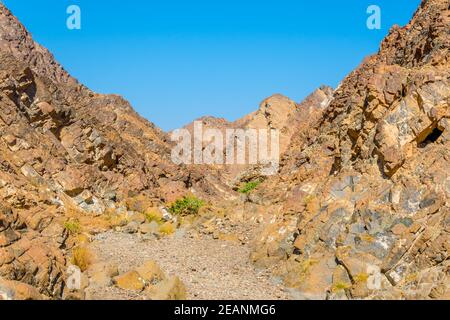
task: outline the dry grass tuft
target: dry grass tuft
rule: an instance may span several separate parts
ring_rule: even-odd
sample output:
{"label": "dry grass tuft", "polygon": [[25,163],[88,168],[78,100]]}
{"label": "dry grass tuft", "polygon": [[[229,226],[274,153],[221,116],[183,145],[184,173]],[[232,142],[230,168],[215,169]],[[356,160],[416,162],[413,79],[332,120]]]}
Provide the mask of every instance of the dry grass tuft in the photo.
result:
{"label": "dry grass tuft", "polygon": [[171,222],[167,222],[163,224],[159,227],[159,232],[164,235],[169,235],[174,233],[175,231],[175,227]]}
{"label": "dry grass tuft", "polygon": [[85,246],[79,246],[72,249],[72,258],[71,263],[76,266],[79,267],[82,272],[86,271],[88,268],[93,262],[94,258],[92,252]]}
{"label": "dry grass tuft", "polygon": [[64,227],[71,235],[75,235],[80,234],[82,230],[79,220],[75,219],[76,220],[69,220],[64,223]]}

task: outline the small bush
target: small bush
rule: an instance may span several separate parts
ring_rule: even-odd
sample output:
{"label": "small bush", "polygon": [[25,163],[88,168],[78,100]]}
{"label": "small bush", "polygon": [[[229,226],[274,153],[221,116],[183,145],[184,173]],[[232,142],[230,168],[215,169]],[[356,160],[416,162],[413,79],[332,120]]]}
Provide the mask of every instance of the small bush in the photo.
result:
{"label": "small bush", "polygon": [[360,273],[356,275],[355,274],[354,281],[357,283],[362,283],[367,282],[367,281],[369,277],[369,275],[365,273]]}
{"label": "small bush", "polygon": [[124,226],[128,224],[129,222],[129,218],[127,214],[121,214],[113,213],[105,217],[108,223],[111,228]]}
{"label": "small bush", "polygon": [[174,233],[175,232],[175,228],[173,224],[171,222],[167,222],[163,224],[159,227],[159,232],[164,235],[169,235]]}
{"label": "small bush", "polygon": [[72,264],[79,267],[82,272],[86,271],[93,261],[93,256],[89,249],[87,247],[83,246],[78,246],[80,247],[75,247],[72,251],[72,261],[71,259]]}
{"label": "small bush", "polygon": [[69,220],[64,223],[64,227],[71,235],[75,235],[81,233],[81,226],[79,221],[77,220]]}
{"label": "small bush", "polygon": [[238,192],[244,194],[248,194],[261,184],[261,181],[257,180],[256,181],[252,181],[248,182],[238,190]]}
{"label": "small bush", "polygon": [[337,282],[339,283],[334,284],[332,288],[332,292],[338,292],[343,290],[347,290],[351,288],[351,285],[347,283],[341,282]]}
{"label": "small bush", "polygon": [[194,196],[186,196],[181,199],[176,200],[170,207],[169,210],[172,213],[178,215],[193,215],[198,214],[200,208],[204,206],[205,204],[204,200],[199,199]]}
{"label": "small bush", "polygon": [[163,217],[161,213],[157,212],[154,210],[150,210],[144,213],[145,216],[147,221],[150,222],[154,221],[160,224],[161,222],[162,224]]}

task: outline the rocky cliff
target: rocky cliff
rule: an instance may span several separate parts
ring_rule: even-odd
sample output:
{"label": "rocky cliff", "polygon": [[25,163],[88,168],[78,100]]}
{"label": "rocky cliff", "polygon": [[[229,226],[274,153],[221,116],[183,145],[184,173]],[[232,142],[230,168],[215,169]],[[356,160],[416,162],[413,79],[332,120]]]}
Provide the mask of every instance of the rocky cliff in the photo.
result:
{"label": "rocky cliff", "polygon": [[[225,119],[208,116],[200,118],[185,126],[194,138],[194,122],[200,122],[204,131],[208,129],[217,129],[221,131],[224,138],[223,142],[224,148],[231,142],[226,140],[226,130],[271,129],[276,129],[279,133],[279,144],[280,153],[284,154],[287,150],[294,136],[301,136],[301,132],[308,129],[310,123],[321,117],[329,103],[333,94],[333,89],[327,86],[322,86],[306,97],[301,103],[297,103],[287,97],[280,94],[273,95],[263,100],[260,104],[257,110],[241,118],[231,122]],[[220,171],[222,176],[229,186],[236,188],[241,183],[256,178],[261,172],[261,165],[242,164],[229,164],[225,165],[217,165],[213,167]],[[205,147],[210,141],[203,141]],[[236,140],[232,141],[236,149]],[[244,147],[249,151],[249,144]]]}
{"label": "rocky cliff", "polygon": [[96,227],[96,220],[89,219],[111,220],[107,213],[144,211],[151,207],[159,208],[185,194],[193,192],[205,199],[218,195],[216,187],[222,183],[212,176],[206,177],[199,171],[174,165],[170,158],[171,143],[163,132],[137,114],[124,99],[118,96],[96,94],[80,84],[59,65],[48,51],[33,41],[29,33],[4,6],[0,4],[0,277],[5,281],[18,281],[7,286],[18,288],[22,286],[34,292],[36,288],[47,297],[61,297],[64,290],[66,257],[72,246],[68,241],[69,232],[64,225],[72,216],[84,220],[89,228],[100,229],[106,225],[104,220]]}
{"label": "rocky cliff", "polygon": [[283,159],[279,175],[266,181],[252,197],[252,201],[264,206],[271,217],[260,238],[256,241],[253,259],[259,264],[268,266],[277,265],[277,272],[285,278],[287,284],[298,289],[302,298],[328,298],[332,299],[365,298],[449,298],[450,208],[450,118],[449,98],[450,90],[450,13],[448,0],[424,0],[410,23],[402,28],[395,25],[382,43],[378,53],[368,58],[354,71],[343,80],[323,114],[305,130],[295,135]]}

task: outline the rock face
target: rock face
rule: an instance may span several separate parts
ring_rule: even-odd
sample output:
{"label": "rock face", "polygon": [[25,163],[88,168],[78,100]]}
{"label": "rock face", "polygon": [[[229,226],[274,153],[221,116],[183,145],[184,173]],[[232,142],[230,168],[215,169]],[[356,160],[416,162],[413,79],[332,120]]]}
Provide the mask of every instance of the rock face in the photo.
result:
{"label": "rock face", "polygon": [[96,216],[112,210],[117,212],[129,210],[143,212],[149,207],[159,207],[189,192],[194,192],[206,199],[218,194],[216,187],[222,183],[212,175],[206,177],[194,168],[189,169],[173,164],[170,158],[171,145],[164,133],[136,113],[125,100],[118,96],[97,94],[82,86],[57,64],[49,52],[34,42],[27,31],[4,6],[0,5],[0,276],[6,280],[19,281],[35,287],[45,296],[58,298],[62,296],[65,286],[66,251],[71,249],[67,243],[68,231],[62,226],[69,211],[76,210],[87,216]]}
{"label": "rock face", "polygon": [[316,90],[303,101],[299,104],[282,95],[278,94],[272,96],[264,100],[260,105],[258,110],[238,120],[234,124],[236,128],[275,129],[280,130],[280,150],[283,154],[288,147],[293,136],[299,129],[307,127],[305,124],[321,115],[323,111],[328,105],[333,94],[333,89],[326,86],[322,86]]}
{"label": "rock face", "polygon": [[0,43],[0,52],[7,52],[23,63],[31,68],[41,76],[48,78],[54,82],[61,83],[59,82],[75,84],[78,82],[68,74],[54,59],[51,53],[45,48],[33,41],[32,37],[20,22],[1,4],[0,7],[0,32],[1,36]]}
{"label": "rock face", "polygon": [[444,298],[449,299],[450,207],[450,106],[450,13],[448,0],[424,0],[410,23],[403,28],[394,26],[382,44],[378,54],[367,58],[358,68],[343,80],[323,114],[292,138],[292,142],[284,156],[279,175],[268,180],[260,187],[254,198],[256,202],[264,200],[270,221],[255,245],[254,261],[263,265],[279,263],[279,273],[284,276],[287,284],[298,288],[302,298]]}
{"label": "rock face", "polygon": [[[333,93],[333,89],[326,86],[322,86],[316,90],[303,101],[299,104],[280,94],[276,94],[262,101],[258,109],[242,118],[232,122],[227,121],[226,119],[207,116],[198,119],[184,127],[189,130],[194,139],[199,137],[194,137],[194,122],[200,122],[204,132],[209,129],[217,129],[221,131],[224,138],[223,145],[226,146],[229,142],[226,138],[226,130],[240,129],[244,130],[251,129],[275,129],[279,131],[280,135],[280,144],[279,148],[281,153],[287,151],[293,137],[301,135],[302,130],[309,128],[309,124],[321,116],[331,100]],[[248,164],[244,165],[238,164],[227,164],[223,165],[208,166],[207,172],[211,172],[215,169],[220,171],[224,179],[232,186],[244,180],[250,179],[261,172],[260,166]],[[209,142],[204,140],[203,144],[204,148]]]}

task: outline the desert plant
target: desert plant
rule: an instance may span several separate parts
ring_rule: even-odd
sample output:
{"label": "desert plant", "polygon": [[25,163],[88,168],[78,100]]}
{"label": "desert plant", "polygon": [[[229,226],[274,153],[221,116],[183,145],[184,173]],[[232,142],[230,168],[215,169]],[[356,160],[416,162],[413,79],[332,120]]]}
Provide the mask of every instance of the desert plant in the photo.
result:
{"label": "desert plant", "polygon": [[167,222],[163,224],[159,227],[159,232],[164,235],[169,235],[175,232],[175,228],[174,226],[171,222]]}
{"label": "desert plant", "polygon": [[72,249],[72,258],[71,260],[72,264],[80,268],[81,271],[86,271],[93,261],[93,256],[91,252],[87,247],[83,246],[79,246]]}
{"label": "desert plant", "polygon": [[72,235],[73,235],[81,233],[81,225],[79,221],[80,220],[69,220],[64,223],[64,228]]}
{"label": "desert plant", "polygon": [[144,213],[147,221],[150,222],[154,221],[160,224],[163,220],[163,217],[161,213],[157,212],[154,210],[149,210]]}
{"label": "desert plant", "polygon": [[170,207],[169,210],[172,213],[178,215],[193,215],[198,214],[199,210],[205,205],[204,201],[194,196],[186,196],[181,199],[176,200]]}
{"label": "desert plant", "polygon": [[343,290],[347,290],[351,288],[351,284],[343,282],[337,282],[339,283],[335,283],[332,288],[332,292],[337,292]]}
{"label": "desert plant", "polygon": [[369,275],[365,273],[360,273],[356,275],[355,275],[353,279],[355,282],[356,283],[363,283],[367,282],[367,281],[369,277]]}
{"label": "desert plant", "polygon": [[251,181],[244,184],[238,191],[240,193],[244,194],[248,194],[261,184],[261,181],[259,180],[254,180],[256,181]]}
{"label": "desert plant", "polygon": [[123,226],[129,223],[129,218],[127,214],[123,213],[119,214],[120,213],[113,213],[106,216],[105,217],[105,218],[111,228]]}

